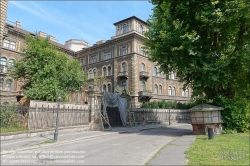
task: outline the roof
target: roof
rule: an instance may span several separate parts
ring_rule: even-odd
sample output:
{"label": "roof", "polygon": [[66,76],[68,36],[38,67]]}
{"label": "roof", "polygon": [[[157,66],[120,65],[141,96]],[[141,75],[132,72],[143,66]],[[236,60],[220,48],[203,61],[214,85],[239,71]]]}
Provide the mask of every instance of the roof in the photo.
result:
{"label": "roof", "polygon": [[134,18],[135,19],[147,25],[148,24],[144,21],[135,16],[134,16],[127,18],[123,20],[119,21],[113,24],[116,25],[123,22]]}
{"label": "roof", "polygon": [[218,107],[213,105],[203,103],[201,104],[200,104],[196,106],[189,109],[188,111],[210,111],[223,110],[223,108],[222,107]]}
{"label": "roof", "polygon": [[[14,26],[10,24],[6,23],[7,24],[5,25],[9,27],[15,31],[16,31],[22,34],[27,34],[31,35],[36,36],[36,34],[25,30],[21,28]],[[74,51],[64,45],[61,44],[54,41],[50,40],[50,43],[56,46],[67,50],[71,52],[75,52]]]}

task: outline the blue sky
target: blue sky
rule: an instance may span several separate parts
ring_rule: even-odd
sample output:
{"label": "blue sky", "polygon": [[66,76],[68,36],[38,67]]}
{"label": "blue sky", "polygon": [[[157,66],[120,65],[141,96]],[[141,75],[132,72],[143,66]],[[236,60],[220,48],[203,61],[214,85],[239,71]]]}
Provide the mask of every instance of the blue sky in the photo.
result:
{"label": "blue sky", "polygon": [[114,23],[129,17],[134,16],[146,21],[152,13],[153,5],[146,0],[144,1],[9,1],[7,13],[7,20],[13,22],[17,21],[21,22],[21,28],[22,28],[31,32],[37,32],[42,31],[55,37],[59,43],[63,44],[70,39],[82,39],[88,42],[92,45],[100,40],[108,40],[115,35],[115,28],[113,24]]}

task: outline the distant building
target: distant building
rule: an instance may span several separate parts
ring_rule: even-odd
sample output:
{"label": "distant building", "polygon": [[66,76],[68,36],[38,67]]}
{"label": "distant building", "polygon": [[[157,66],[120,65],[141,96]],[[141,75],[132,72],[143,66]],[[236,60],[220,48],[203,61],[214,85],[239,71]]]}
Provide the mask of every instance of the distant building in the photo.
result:
{"label": "distant building", "polygon": [[66,41],[64,45],[70,49],[76,52],[79,51],[84,48],[88,48],[90,46],[89,43],[86,42],[86,41],[79,39],[71,39],[67,41]]}

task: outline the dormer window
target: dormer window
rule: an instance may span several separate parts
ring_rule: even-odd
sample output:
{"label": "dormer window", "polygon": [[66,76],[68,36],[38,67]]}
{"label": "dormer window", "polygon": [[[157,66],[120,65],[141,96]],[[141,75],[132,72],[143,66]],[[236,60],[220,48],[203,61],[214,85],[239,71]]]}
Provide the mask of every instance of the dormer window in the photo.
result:
{"label": "dormer window", "polygon": [[123,33],[126,33],[127,31],[127,24],[123,24]]}

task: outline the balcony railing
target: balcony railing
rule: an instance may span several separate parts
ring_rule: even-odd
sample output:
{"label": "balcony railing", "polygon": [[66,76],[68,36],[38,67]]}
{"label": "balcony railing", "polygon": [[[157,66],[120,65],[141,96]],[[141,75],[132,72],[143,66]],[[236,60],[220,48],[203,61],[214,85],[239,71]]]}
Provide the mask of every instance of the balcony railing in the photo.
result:
{"label": "balcony railing", "polygon": [[141,101],[149,101],[153,96],[152,97],[152,92],[145,91],[141,91],[139,92],[138,93],[140,102]]}
{"label": "balcony railing", "polygon": [[126,71],[122,71],[124,72],[119,72],[118,75],[118,77],[123,78],[128,78],[128,72]]}
{"label": "balcony railing", "polygon": [[141,71],[140,74],[140,78],[147,78],[145,79],[149,78],[149,73],[144,71]]}

